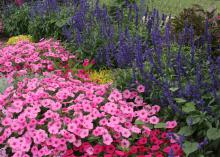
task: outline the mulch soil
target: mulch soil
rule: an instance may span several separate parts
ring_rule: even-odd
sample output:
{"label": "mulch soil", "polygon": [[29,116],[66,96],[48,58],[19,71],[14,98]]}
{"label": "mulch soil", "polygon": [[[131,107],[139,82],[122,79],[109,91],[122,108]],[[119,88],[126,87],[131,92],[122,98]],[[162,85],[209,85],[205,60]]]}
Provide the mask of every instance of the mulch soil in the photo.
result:
{"label": "mulch soil", "polygon": [[2,48],[4,46],[8,39],[5,35],[0,33],[0,48]]}

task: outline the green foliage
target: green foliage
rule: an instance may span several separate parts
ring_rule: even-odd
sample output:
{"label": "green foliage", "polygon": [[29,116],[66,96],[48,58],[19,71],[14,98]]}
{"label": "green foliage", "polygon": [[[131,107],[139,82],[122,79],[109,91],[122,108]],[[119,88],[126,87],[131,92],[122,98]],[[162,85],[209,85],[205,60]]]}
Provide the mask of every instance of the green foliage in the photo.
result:
{"label": "green foliage", "polygon": [[126,88],[131,83],[132,77],[131,79],[132,69],[112,69],[113,79],[114,77],[113,86],[114,86],[122,90]]}
{"label": "green foliage", "polygon": [[9,10],[5,11],[2,15],[4,26],[4,33],[9,36],[12,36],[24,34],[29,34],[33,37],[34,41],[38,41],[42,38],[50,38],[52,37],[56,39],[64,39],[62,34],[62,30],[63,26],[67,23],[70,17],[71,11],[69,11],[67,7],[61,7],[59,14],[55,13],[45,14],[45,16],[40,17],[42,16],[35,15],[34,17],[30,17],[29,15],[31,7],[26,4],[21,7],[11,6]]}
{"label": "green foliage", "polygon": [[159,123],[155,125],[154,128],[166,128],[166,123]]}
{"label": "green foliage", "polygon": [[30,21],[30,26],[29,24],[28,30],[29,34],[31,34],[33,39],[35,42],[41,39],[42,37],[43,39],[44,29],[44,23],[41,19],[40,17],[36,17],[33,21]]}
{"label": "green foliage", "polygon": [[207,131],[207,135],[208,139],[212,140],[216,140],[220,138],[220,129],[216,128],[211,128]]}
{"label": "green foliage", "polygon": [[[187,156],[198,157],[195,155],[201,154],[205,155],[209,154],[211,156],[216,156],[218,153],[218,149],[212,146],[215,145],[220,146],[220,135],[219,116],[220,110],[219,108],[214,112],[215,107],[219,105],[215,104],[212,106],[212,110],[217,116],[210,115],[209,113],[199,111],[196,107],[196,103],[194,102],[185,102],[181,101],[182,106],[182,110],[184,113],[184,115],[177,116],[177,119],[180,121],[179,126],[179,130],[178,134],[183,136],[186,138],[183,146],[185,152]],[[203,145],[203,140],[208,138],[208,145]]]}
{"label": "green foliage", "polygon": [[192,135],[194,131],[193,130],[190,126],[183,126],[185,127],[181,127],[178,133],[178,134],[188,137],[186,136],[191,136]]}
{"label": "green foliage", "polygon": [[198,4],[207,9],[209,6],[214,5],[220,10],[220,1],[216,0],[145,0],[145,1],[148,5],[149,9],[151,10],[155,8],[159,10],[159,11],[167,14],[176,15],[180,13],[184,8],[188,8],[192,6],[194,4]]}
{"label": "green foliage", "polygon": [[29,35],[30,33],[33,37],[34,41],[37,41],[41,39],[42,38],[49,38],[53,37],[53,38],[57,39],[61,36],[62,36],[61,32],[62,32],[61,28],[60,28],[56,25],[56,21],[54,17],[52,16],[46,16],[45,18],[37,17],[33,20],[35,21],[30,21],[29,30]]}
{"label": "green foliage", "polygon": [[178,103],[185,103],[187,101],[185,99],[179,98],[175,98],[175,101]]}
{"label": "green foliage", "polygon": [[190,115],[186,117],[186,121],[187,125],[193,125],[199,123],[202,119],[200,115],[196,114],[194,115]]}
{"label": "green foliage", "polygon": [[191,102],[187,102],[189,103],[184,104],[182,108],[182,109],[185,113],[189,113],[196,110],[195,103]]}
{"label": "green foliage", "polygon": [[135,124],[138,125],[144,125],[145,123],[143,121],[139,120],[135,120]]}
{"label": "green foliage", "polygon": [[194,152],[198,149],[198,143],[194,142],[190,142],[186,141],[183,146],[184,151],[186,154],[186,156],[190,156],[188,155]]}
{"label": "green foliage", "polygon": [[63,26],[67,23],[70,17],[68,13],[67,8],[63,7],[62,7],[60,12],[59,14],[53,13],[49,14],[45,14],[47,15],[42,17],[41,16],[37,16],[32,20],[31,18],[29,22],[28,32],[32,35],[34,40],[37,41],[38,41],[42,38],[50,38],[52,37],[56,39],[63,39],[62,30]]}
{"label": "green foliage", "polygon": [[19,8],[15,6],[12,6],[9,11],[4,12],[2,16],[4,27],[4,33],[9,36],[16,35],[27,34],[28,30],[29,20],[29,6],[25,5],[23,5],[23,6]]}
{"label": "green foliage", "polygon": [[0,79],[0,93],[3,93],[5,89],[9,86],[6,78],[2,77]]}

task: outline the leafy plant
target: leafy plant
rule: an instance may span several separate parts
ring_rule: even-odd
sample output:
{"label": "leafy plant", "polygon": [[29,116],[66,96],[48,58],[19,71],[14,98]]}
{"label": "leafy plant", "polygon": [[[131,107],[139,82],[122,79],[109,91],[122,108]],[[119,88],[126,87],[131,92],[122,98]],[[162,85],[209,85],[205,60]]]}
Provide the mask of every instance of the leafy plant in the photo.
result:
{"label": "leafy plant", "polygon": [[[213,50],[212,54],[213,56],[217,56],[220,54],[218,46],[220,45],[219,36],[220,38],[219,30],[220,26],[219,17],[217,13],[217,8],[215,7],[210,7],[210,8],[206,10],[201,6],[197,4],[196,4],[189,8],[185,8],[180,14],[175,16],[175,17],[172,21],[172,31],[177,35],[184,29],[190,27],[192,27],[194,30],[194,34],[198,40],[199,41],[206,32],[207,31],[209,31],[211,33],[212,39],[212,46]],[[208,24],[207,22],[208,19]]]}
{"label": "leafy plant", "polygon": [[[206,112],[202,112],[197,109],[196,108],[196,104],[193,102],[187,102],[185,101],[182,106],[182,111],[184,112],[184,116],[178,117],[179,120],[182,119],[180,125],[179,131],[178,134],[183,136],[185,137],[185,141],[183,145],[183,149],[187,156],[191,156],[193,157],[199,155],[203,155],[216,156],[220,153],[217,148],[220,146],[220,133],[219,118],[219,114],[217,117],[210,115]],[[220,113],[220,109],[216,103],[212,108],[214,110],[215,107],[218,107],[218,110],[215,111],[215,115],[216,114]],[[209,147],[213,145],[218,145],[215,147]],[[183,102],[182,100],[181,103]]]}
{"label": "leafy plant", "polygon": [[5,77],[1,76],[0,79],[0,93],[3,93],[5,89],[9,86],[8,83],[7,79]]}
{"label": "leafy plant", "polygon": [[27,34],[28,30],[29,18],[29,6],[27,5],[22,5],[21,7],[11,6],[10,9],[5,11],[2,16],[4,27],[4,33],[9,36],[16,35]]}
{"label": "leafy plant", "polygon": [[7,44],[8,45],[14,45],[20,41],[27,41],[32,42],[32,36],[28,35],[20,35],[18,36],[14,36],[8,39]]}
{"label": "leafy plant", "polygon": [[95,82],[99,84],[104,84],[111,83],[113,82],[112,77],[112,72],[109,70],[103,70],[105,69],[97,71],[93,71],[88,75],[90,75],[91,81]]}
{"label": "leafy plant", "polygon": [[206,14],[203,8],[199,5],[194,5],[194,6],[190,8],[186,8],[177,16],[173,19],[173,31],[177,33],[180,32],[184,29],[184,27],[188,25],[188,28],[191,24],[195,31],[195,35],[199,36],[204,33],[204,23],[206,18]]}

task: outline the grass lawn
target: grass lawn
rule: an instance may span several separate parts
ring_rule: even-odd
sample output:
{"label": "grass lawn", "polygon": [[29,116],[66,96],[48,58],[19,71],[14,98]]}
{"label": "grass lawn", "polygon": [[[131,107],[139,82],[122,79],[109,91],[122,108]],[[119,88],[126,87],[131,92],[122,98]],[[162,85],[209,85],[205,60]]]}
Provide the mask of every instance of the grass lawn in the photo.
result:
{"label": "grass lawn", "polygon": [[[150,9],[155,8],[156,8],[161,11],[166,13],[170,13],[174,15],[178,13],[184,8],[190,7],[193,4],[197,4],[201,5],[206,8],[209,8],[209,6],[214,5],[217,7],[219,12],[220,12],[220,1],[218,0],[142,0],[146,2],[144,3],[147,4]],[[101,3],[104,3],[108,5],[114,3],[114,0],[101,0]]]}

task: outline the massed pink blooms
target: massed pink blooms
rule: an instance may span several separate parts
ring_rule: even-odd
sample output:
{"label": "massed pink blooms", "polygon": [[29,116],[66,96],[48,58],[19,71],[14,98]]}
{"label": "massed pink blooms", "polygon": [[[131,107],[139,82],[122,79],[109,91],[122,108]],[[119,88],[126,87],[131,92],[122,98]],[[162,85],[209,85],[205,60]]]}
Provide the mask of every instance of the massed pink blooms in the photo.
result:
{"label": "massed pink blooms", "polygon": [[[4,111],[5,118],[1,122],[2,125],[11,130],[11,134],[19,132],[20,133],[18,137],[11,137],[2,141],[8,143],[14,153],[18,152],[18,146],[22,145],[22,143],[27,146],[22,149],[23,154],[30,152],[33,149],[29,146],[36,147],[41,145],[50,150],[50,155],[60,154],[65,153],[67,146],[67,142],[71,142],[76,146],[80,146],[82,140],[88,139],[92,136],[95,136],[102,140],[104,145],[108,145],[112,144],[113,140],[124,139],[118,143],[123,145],[125,147],[129,147],[128,139],[134,134],[138,134],[145,131],[144,127],[134,124],[134,120],[140,120],[145,123],[156,124],[159,122],[159,118],[155,114],[159,111],[157,107],[148,107],[140,109],[136,108],[135,105],[134,99],[132,104],[122,97],[122,93],[115,89],[109,95],[110,85],[99,85],[91,83],[78,81],[72,78],[66,79],[51,73],[44,73],[44,78],[26,78],[22,80],[16,88],[9,90],[10,86],[0,97],[5,103],[1,104]],[[33,152],[39,156],[45,155],[45,151],[36,150]],[[100,96],[99,91],[104,91],[104,95]],[[4,135],[6,130],[2,130],[1,134]],[[28,135],[31,139],[25,139]],[[88,153],[91,153],[91,149],[88,149]],[[95,107],[93,104],[94,100],[96,103]],[[10,118],[5,116],[10,114]],[[61,110],[66,107],[65,111]],[[96,100],[100,98],[100,102]],[[15,114],[19,116],[14,117]],[[18,142],[22,139],[22,142]],[[92,93],[88,95],[87,93]]]}
{"label": "massed pink blooms", "polygon": [[[160,107],[156,105],[153,106],[145,104],[143,98],[137,93],[144,92],[143,87],[139,87],[139,92],[126,90],[122,92],[116,89],[112,89],[111,85],[100,85],[89,82],[79,80],[70,75],[63,77],[61,71],[50,72],[52,69],[47,69],[48,65],[54,65],[53,60],[61,60],[61,63],[66,63],[70,59],[75,57],[65,51],[59,44],[60,43],[45,40],[36,44],[24,43],[20,43],[14,46],[10,46],[0,50],[0,70],[13,84],[6,89],[3,94],[0,94],[0,107],[2,111],[2,115],[0,123],[3,127],[0,131],[0,145],[3,144],[12,150],[9,156],[20,157],[28,157],[29,154],[34,157],[53,156],[60,156],[66,153],[70,142],[74,148],[78,148],[84,143],[94,137],[101,142],[101,145],[110,146],[114,143],[128,149],[131,144],[129,140],[134,135],[141,134],[149,136],[151,131],[146,125],[149,124],[154,125],[158,123],[160,119],[155,115],[159,112]],[[85,147],[86,156],[93,155],[96,149],[90,144]],[[141,121],[144,125],[135,124],[136,121]],[[22,76],[22,79],[17,82],[14,80]],[[32,78],[27,75],[32,73]],[[118,154],[122,153],[117,151]]]}
{"label": "massed pink blooms", "polygon": [[13,46],[8,46],[1,49],[0,50],[0,73],[2,73],[12,81],[14,78],[29,74],[39,74],[45,71],[51,71],[55,70],[54,66],[57,66],[57,64],[64,65],[68,64],[69,59],[70,60],[75,59],[75,56],[70,53],[63,48],[60,43],[51,39],[49,40],[43,40],[38,43],[30,43],[27,41],[22,41],[17,44]]}

